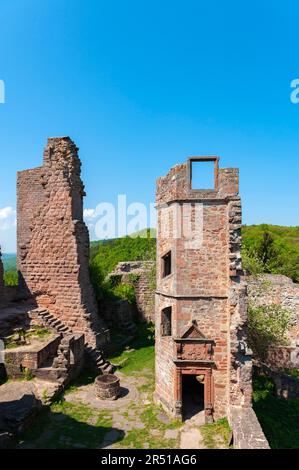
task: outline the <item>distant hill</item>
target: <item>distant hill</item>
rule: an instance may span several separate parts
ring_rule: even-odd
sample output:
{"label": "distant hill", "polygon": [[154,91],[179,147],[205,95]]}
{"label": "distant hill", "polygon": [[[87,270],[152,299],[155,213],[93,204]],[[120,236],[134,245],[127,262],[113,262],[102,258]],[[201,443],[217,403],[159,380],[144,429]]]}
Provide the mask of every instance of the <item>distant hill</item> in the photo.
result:
{"label": "distant hill", "polygon": [[5,271],[15,271],[16,269],[16,254],[12,253],[10,254],[2,254],[2,259]]}
{"label": "distant hill", "polygon": [[155,231],[152,229],[148,229],[134,234],[130,236],[113,239],[97,241],[91,242],[91,265],[93,269],[101,272],[101,276],[105,277],[114,270],[118,262],[125,261],[146,260],[155,259],[156,245]]}
{"label": "distant hill", "polygon": [[269,231],[277,242],[280,241],[292,247],[299,253],[299,226],[291,227],[274,225],[266,224],[261,224],[259,225],[243,226],[242,230],[243,240],[247,242],[254,243],[257,239],[261,237],[262,233],[266,231]]}
{"label": "distant hill", "polygon": [[[292,227],[263,224],[259,225],[243,226],[242,230],[243,242],[243,261],[246,269],[254,274],[261,272],[267,272],[284,274],[291,278],[296,282],[299,282],[299,226]],[[90,249],[91,256],[90,258],[93,271],[101,271],[101,277],[105,277],[109,272],[113,271],[118,262],[125,261],[130,261],[151,259],[155,259],[156,253],[156,241],[155,237],[156,233],[155,229],[145,229],[130,236],[108,240],[92,241]],[[10,254],[2,254],[2,258],[5,270],[10,271],[16,270],[16,254],[12,253]],[[265,234],[267,234],[267,238],[265,242]],[[266,242],[269,246],[264,246]],[[265,247],[267,252],[265,255]]]}
{"label": "distant hill", "polygon": [[[296,282],[299,282],[299,227],[290,227],[261,224],[259,225],[245,226],[242,228],[243,246],[242,254],[244,267],[248,273],[255,274],[264,273],[283,274],[291,278]],[[117,263],[121,261],[130,261],[146,259],[155,259],[156,253],[155,245],[156,245],[155,235],[156,233],[154,229],[138,232],[132,236],[110,240],[94,242],[91,243],[91,264],[94,272],[101,272],[101,276],[105,276],[114,269]],[[151,236],[147,238],[141,238],[147,234]]]}

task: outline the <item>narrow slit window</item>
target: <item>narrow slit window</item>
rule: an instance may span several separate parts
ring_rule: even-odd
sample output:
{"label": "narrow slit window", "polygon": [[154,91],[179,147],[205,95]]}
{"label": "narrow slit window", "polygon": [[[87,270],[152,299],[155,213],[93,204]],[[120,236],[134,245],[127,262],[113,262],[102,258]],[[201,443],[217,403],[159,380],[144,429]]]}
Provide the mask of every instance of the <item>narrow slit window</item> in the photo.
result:
{"label": "narrow slit window", "polygon": [[171,274],[171,253],[170,251],[162,257],[162,277],[165,277]]}
{"label": "narrow slit window", "polygon": [[166,307],[168,308],[164,308],[161,313],[161,335],[164,336],[171,336],[172,334],[172,307]]}
{"label": "narrow slit window", "polygon": [[215,189],[215,166],[214,161],[199,161],[193,160],[195,161],[191,161],[191,189],[195,190],[208,189]]}

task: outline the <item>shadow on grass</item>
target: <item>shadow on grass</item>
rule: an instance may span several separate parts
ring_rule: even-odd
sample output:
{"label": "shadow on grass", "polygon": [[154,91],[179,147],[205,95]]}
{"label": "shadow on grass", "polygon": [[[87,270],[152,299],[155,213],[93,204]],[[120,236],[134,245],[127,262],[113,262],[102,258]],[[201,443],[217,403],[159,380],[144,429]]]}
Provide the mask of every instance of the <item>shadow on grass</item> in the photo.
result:
{"label": "shadow on grass", "polygon": [[109,355],[109,359],[112,363],[121,364],[121,371],[127,374],[140,371],[144,369],[154,370],[154,353],[155,355],[154,346],[154,327],[152,324],[138,323],[138,332],[135,338],[132,339],[126,346],[124,345],[120,347],[114,352]]}
{"label": "shadow on grass", "polygon": [[261,376],[259,377],[254,377],[253,386],[254,386],[253,401],[253,406],[256,414],[271,448],[274,449],[299,449],[299,398],[288,400],[275,396],[275,387],[272,381],[268,377]]}
{"label": "shadow on grass", "polygon": [[125,433],[123,430],[115,428],[111,426],[112,420],[108,412],[103,411],[96,413],[91,409],[83,405],[62,402],[53,405],[51,409],[45,410],[40,414],[33,426],[24,433],[19,441],[18,448],[57,449],[68,449],[85,448],[89,449],[102,448],[124,439]]}

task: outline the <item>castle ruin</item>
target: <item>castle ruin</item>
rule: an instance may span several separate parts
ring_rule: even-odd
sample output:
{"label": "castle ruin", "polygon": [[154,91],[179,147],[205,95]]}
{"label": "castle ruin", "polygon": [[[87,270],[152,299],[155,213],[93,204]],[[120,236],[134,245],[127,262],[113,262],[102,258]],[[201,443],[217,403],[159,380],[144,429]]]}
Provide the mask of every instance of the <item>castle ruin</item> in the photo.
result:
{"label": "castle ruin", "polygon": [[[247,301],[246,283],[242,280],[241,247],[241,206],[238,169],[233,168],[225,169],[219,168],[219,159],[215,157],[193,157],[184,164],[177,165],[164,177],[158,178],[156,195],[157,211],[157,280],[156,303],[156,400],[177,417],[182,418],[188,397],[188,390],[193,387],[197,395],[201,394],[206,423],[230,415],[231,407],[250,408],[252,392],[251,378],[252,363],[246,343]],[[192,165],[202,165],[208,162],[214,164],[214,187],[207,189],[194,188],[192,182]],[[191,223],[191,230],[186,234],[187,223]]]}
{"label": "castle ruin", "polygon": [[47,309],[54,317],[58,318],[73,331],[84,333],[88,343],[97,348],[106,342],[105,326],[98,315],[94,294],[89,277],[89,237],[88,230],[83,220],[83,207],[84,187],[80,177],[81,163],[78,154],[78,149],[68,136],[60,138],[49,138],[44,153],[43,166],[19,172],[17,180],[17,212],[18,216],[17,235],[17,262],[20,279],[20,288],[24,295],[30,295],[35,301],[38,307]]}

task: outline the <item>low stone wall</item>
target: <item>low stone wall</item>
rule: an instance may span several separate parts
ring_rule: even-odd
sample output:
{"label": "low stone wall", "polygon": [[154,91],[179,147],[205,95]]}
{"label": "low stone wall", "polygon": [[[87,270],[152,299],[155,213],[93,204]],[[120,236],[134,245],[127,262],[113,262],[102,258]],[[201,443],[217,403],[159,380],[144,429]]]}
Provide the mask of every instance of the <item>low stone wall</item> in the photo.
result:
{"label": "low stone wall", "polygon": [[299,336],[299,284],[295,284],[292,280],[285,276],[280,275],[263,274],[265,275],[253,276],[246,276],[249,302],[256,307],[275,304],[280,305],[291,312],[291,324],[290,335],[291,339],[296,340]]}
{"label": "low stone wall", "polygon": [[266,375],[267,377],[271,378],[275,385],[276,393],[279,398],[289,399],[298,398],[299,396],[299,378],[294,377],[282,371],[280,372],[275,371],[271,368],[265,364],[258,364],[260,365],[255,365],[254,369],[256,374]]}
{"label": "low stone wall", "polygon": [[8,349],[4,351],[4,358],[7,375],[11,378],[23,377],[23,369],[26,368],[32,370],[39,368],[49,357],[56,355],[59,344],[62,338],[58,335],[39,345],[39,344],[28,346],[19,347],[14,349]]}
{"label": "low stone wall", "polygon": [[267,362],[271,367],[274,370],[278,371],[282,369],[286,369],[297,368],[299,369],[299,341],[293,346],[281,346],[273,347],[269,348],[268,353]]}
{"label": "low stone wall", "polygon": [[269,444],[265,436],[258,420],[253,409],[251,407],[245,408],[236,407],[232,406],[229,413],[229,422],[233,432],[233,441],[235,449],[270,449]]}
{"label": "low stone wall", "polygon": [[20,382],[6,383],[0,387],[0,449],[8,447],[14,438],[22,433],[31,426],[42,408],[42,403],[38,396],[35,384],[31,382]]}
{"label": "low stone wall", "polygon": [[289,346],[277,346],[270,348],[267,360],[267,364],[274,370],[278,371],[287,368],[299,368],[299,284],[295,284],[292,280],[285,276],[279,275],[264,274],[256,276],[249,276],[246,278],[247,282],[248,296],[250,304],[256,307],[275,305],[279,305],[283,308],[288,310],[291,314],[291,325],[288,333],[289,339]]}

